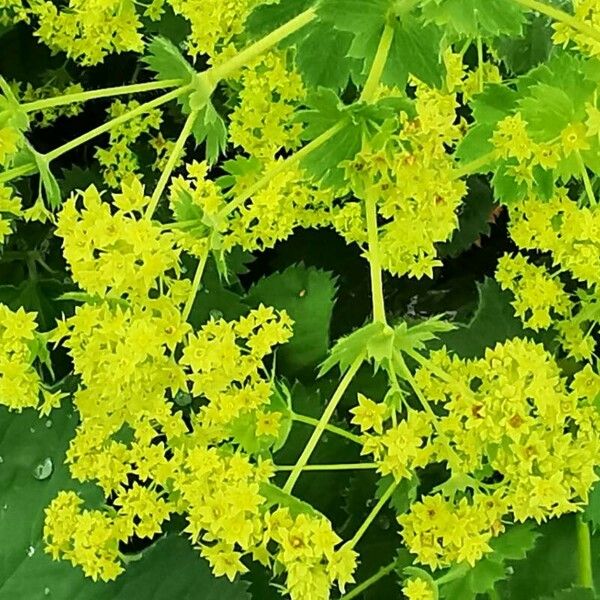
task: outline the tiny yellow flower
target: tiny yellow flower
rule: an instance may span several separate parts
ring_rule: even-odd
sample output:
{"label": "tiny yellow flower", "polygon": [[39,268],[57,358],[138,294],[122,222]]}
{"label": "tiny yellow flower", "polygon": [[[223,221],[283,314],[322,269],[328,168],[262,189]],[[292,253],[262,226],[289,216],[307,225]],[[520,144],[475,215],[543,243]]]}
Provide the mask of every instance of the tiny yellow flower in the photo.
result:
{"label": "tiny yellow flower", "polygon": [[358,395],[358,406],[349,411],[355,415],[351,422],[360,426],[362,432],[374,429],[376,433],[383,434],[383,424],[388,410],[386,405],[382,403],[376,403],[360,393]]}

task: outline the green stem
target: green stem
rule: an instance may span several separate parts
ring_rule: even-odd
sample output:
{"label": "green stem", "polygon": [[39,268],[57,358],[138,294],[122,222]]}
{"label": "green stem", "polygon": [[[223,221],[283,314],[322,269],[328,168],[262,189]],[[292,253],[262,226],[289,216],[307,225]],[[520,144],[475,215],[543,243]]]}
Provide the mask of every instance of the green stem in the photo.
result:
{"label": "green stem", "polygon": [[309,143],[300,150],[288,158],[279,162],[272,168],[267,171],[257,182],[250,186],[238,195],[219,212],[216,219],[217,221],[226,217],[241,206],[257,192],[267,185],[276,177],[287,169],[298,164],[311,153],[328,141],[344,128],[345,123],[339,122]]}
{"label": "green stem", "polygon": [[180,134],[171,153],[166,166],[160,177],[149,204],[144,215],[144,219],[151,219],[155,211],[172,174],[185,148],[185,144],[191,133],[198,115],[198,111],[192,111],[188,117]]}
{"label": "green stem", "polygon": [[201,257],[192,283],[192,287],[182,314],[183,321],[187,321],[192,309],[196,297],[199,290],[208,259],[210,250],[207,248]]}
{"label": "green stem", "polygon": [[350,548],[354,548],[359,541],[382,509],[389,500],[398,485],[398,482],[394,481],[387,489],[373,508],[349,543]]}
{"label": "green stem", "polygon": [[[363,442],[360,436],[351,433],[339,427],[327,423],[325,430],[347,439],[357,444],[362,446]],[[295,413],[292,413],[291,418],[294,421],[316,427],[320,421],[318,419]]]}
{"label": "green stem", "polygon": [[10,181],[19,177],[35,173],[37,170],[37,166],[34,164],[26,164],[18,167],[11,168],[0,174],[0,183],[4,183]]}
{"label": "green stem", "polygon": [[588,525],[583,519],[582,515],[578,514],[576,518],[577,545],[578,547],[578,584],[585,588],[594,589],[591,547],[591,538]]}
{"label": "green stem", "polygon": [[495,159],[496,154],[495,150],[483,155],[483,156],[468,163],[461,167],[456,169],[453,174],[453,178],[457,179],[477,173],[481,169],[493,160]]}
{"label": "green stem", "polygon": [[66,153],[95,138],[105,133],[109,132],[116,127],[148,112],[188,92],[192,87],[191,85],[176,89],[149,102],[142,104],[134,109],[107,122],[80,136],[44,155],[48,161],[52,161]]}
{"label": "green stem", "polygon": [[55,97],[42,99],[22,104],[21,107],[25,112],[31,112],[77,103],[81,103],[96,99],[153,91],[182,86],[182,80],[173,79],[175,80],[155,81],[146,83],[131,85],[112,87],[78,93],[68,94]]}
{"label": "green stem", "polygon": [[594,192],[592,184],[586,166],[579,150],[576,150],[575,152],[578,164],[582,177],[586,193],[590,206],[596,206],[597,202]]}
{"label": "green stem", "polygon": [[[301,470],[306,471],[333,471],[356,470],[373,470],[378,468],[378,465],[374,463],[349,463],[343,464],[321,464],[307,465]],[[292,471],[295,467],[295,465],[275,465],[276,471]]]}
{"label": "green stem", "polygon": [[363,361],[362,355],[351,365],[340,382],[317,424],[310,438],[283,488],[284,492],[290,493],[311,456],[316,446],[332,416],[343,396],[359,369]]}
{"label": "green stem", "polygon": [[478,64],[479,69],[478,70],[478,79],[479,93],[483,92],[484,86],[484,77],[483,64],[484,60],[483,47],[482,39],[478,38],[477,42]]}
{"label": "green stem", "polygon": [[380,40],[378,48],[369,74],[361,95],[360,100],[364,102],[372,102],[375,96],[388,59],[389,53],[393,40],[395,32],[394,28],[386,24]]}
{"label": "green stem", "polygon": [[350,600],[362,594],[367,589],[380,580],[393,572],[396,567],[398,561],[395,560],[391,563],[383,567],[373,575],[344,595],[342,596],[340,600]]}
{"label": "green stem", "polygon": [[557,21],[561,22],[586,35],[595,40],[600,42],[600,32],[588,24],[581,21],[577,18],[559,9],[538,0],[513,0],[517,3],[525,7],[545,15]]}
{"label": "green stem", "polygon": [[276,45],[284,39],[305,26],[315,19],[317,15],[315,9],[311,8],[297,16],[255,43],[243,50],[221,65],[215,66],[209,70],[211,81],[217,82],[230,76]]}
{"label": "green stem", "polygon": [[369,247],[368,256],[370,268],[373,311],[373,317],[376,322],[386,323],[386,319],[382,277],[381,260],[379,250],[379,244],[377,218],[377,194],[372,190],[367,190],[365,203],[366,209],[368,236],[368,243]]}

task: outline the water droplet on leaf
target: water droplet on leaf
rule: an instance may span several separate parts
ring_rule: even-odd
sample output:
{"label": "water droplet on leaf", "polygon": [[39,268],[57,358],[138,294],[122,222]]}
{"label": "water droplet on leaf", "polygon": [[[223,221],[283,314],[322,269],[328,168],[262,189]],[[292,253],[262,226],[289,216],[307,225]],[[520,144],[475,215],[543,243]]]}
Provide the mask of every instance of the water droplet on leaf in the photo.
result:
{"label": "water droplet on leaf", "polygon": [[35,547],[31,546],[29,546],[27,550],[27,555],[28,557],[32,557],[35,553]]}
{"label": "water droplet on leaf", "polygon": [[46,428],[51,428],[53,423],[52,422],[51,420],[47,420],[45,424]]}
{"label": "water droplet on leaf", "polygon": [[44,459],[34,467],[33,474],[34,477],[39,480],[43,480],[48,479],[51,475],[53,471],[53,463],[51,458],[48,457]]}

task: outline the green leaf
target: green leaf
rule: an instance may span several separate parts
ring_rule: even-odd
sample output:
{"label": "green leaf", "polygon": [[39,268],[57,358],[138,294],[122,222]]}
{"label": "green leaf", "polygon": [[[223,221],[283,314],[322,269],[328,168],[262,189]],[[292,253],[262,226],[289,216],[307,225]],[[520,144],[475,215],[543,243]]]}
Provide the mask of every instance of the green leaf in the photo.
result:
{"label": "green leaf", "polygon": [[507,578],[509,574],[507,562],[524,559],[528,553],[534,548],[539,535],[531,524],[514,525],[490,543],[493,552],[485,556],[472,567],[463,564],[452,567],[447,576],[456,571],[458,578],[442,586],[440,596],[446,600],[470,600],[476,598],[478,594],[484,594],[496,588],[497,583]]}
{"label": "green leaf", "polygon": [[502,34],[516,36],[520,35],[524,18],[524,13],[517,3],[509,2],[502,0],[446,0],[421,0],[424,18],[460,36],[466,36],[472,38],[491,38]]}
{"label": "green leaf", "polygon": [[199,111],[192,130],[197,146],[206,142],[206,159],[209,164],[215,164],[227,146],[227,129],[223,119],[216,110],[209,100]]}
{"label": "green leaf", "polygon": [[337,341],[326,360],[322,363],[319,376],[322,376],[335,367],[339,366],[340,371],[344,372],[356,361],[360,359],[364,361],[372,359],[378,363],[392,356],[394,333],[392,328],[380,322],[372,322]]}
{"label": "green leaf", "polygon": [[441,246],[440,251],[442,255],[455,257],[469,249],[484,236],[488,235],[490,231],[490,225],[493,220],[493,213],[496,206],[489,186],[480,178],[470,178],[469,183],[469,191],[462,204],[459,215],[459,226],[454,233],[452,239]]}
{"label": "green leaf", "polygon": [[575,106],[569,95],[562,89],[543,83],[529,87],[528,96],[519,101],[518,108],[527,124],[527,131],[535,142],[547,142],[556,138],[561,132],[575,118]]}
{"label": "green leaf", "polygon": [[313,516],[319,515],[318,511],[313,508],[312,505],[297,498],[285,492],[280,488],[272,484],[266,483],[260,484],[260,493],[266,500],[268,506],[286,507],[294,517],[300,514],[307,514]]}
{"label": "green leaf", "polygon": [[49,161],[41,154],[31,149],[30,150],[31,154],[39,171],[41,191],[43,190],[44,199],[48,207],[52,209],[56,209],[61,206],[62,198],[62,194],[61,189],[55,177],[50,170]]}
{"label": "green leaf", "polygon": [[[512,563],[513,574],[510,579],[502,582],[498,589],[500,597],[515,600],[525,600],[538,599],[551,600],[555,594],[571,593],[570,589],[578,580],[578,550],[575,519],[572,514],[558,519],[554,519],[538,527],[538,532],[541,534],[534,549],[528,553],[526,559]],[[592,536],[592,557],[594,577],[596,586],[600,585],[600,538]],[[585,600],[589,597],[583,596]]]}
{"label": "green leaf", "polygon": [[[202,285],[195,298],[188,321],[195,329],[199,328],[208,321],[211,317],[229,320],[235,320],[248,312],[248,306],[243,302],[241,287],[238,282],[232,282],[228,284],[220,277],[217,266],[214,260],[208,260],[202,280]],[[192,268],[191,263],[189,269],[195,269],[195,264]],[[194,271],[190,271],[192,278]]]}
{"label": "green leaf", "polygon": [[[100,494],[95,486],[82,486],[71,480],[67,467],[63,464],[67,447],[74,433],[77,420],[70,406],[65,405],[61,408],[53,410],[49,419],[42,419],[34,409],[28,409],[19,414],[11,413],[4,407],[0,407],[0,455],[2,459],[0,466],[0,538],[2,542],[2,551],[0,555],[0,599],[7,600],[17,598],[34,598],[26,593],[18,593],[18,590],[39,587],[39,597],[42,597],[43,586],[48,584],[43,580],[32,581],[29,567],[35,556],[51,573],[53,564],[49,556],[43,553],[42,531],[45,508],[61,489],[75,489],[94,503],[100,502]],[[42,463],[44,479],[35,478],[34,473]]]}
{"label": "green leaf", "polygon": [[540,600],[595,600],[597,597],[593,590],[588,588],[576,587],[570,588],[556,592],[554,595],[545,597]]}
{"label": "green leaf", "polygon": [[511,293],[501,290],[500,286],[492,279],[486,278],[479,288],[479,305],[475,314],[469,324],[441,336],[443,343],[460,356],[466,358],[472,358],[482,356],[487,348],[503,342],[514,337],[520,337],[524,335],[524,329],[521,322],[515,315],[514,310],[510,303],[513,299]]}
{"label": "green leaf", "polygon": [[428,85],[439,87],[443,84],[445,76],[445,67],[442,61],[440,48],[442,32],[435,24],[427,23],[413,15],[400,4],[389,0],[323,0],[318,8],[320,18],[338,30],[354,34],[354,38],[348,54],[364,65],[359,75],[359,84],[364,81],[372,65],[385,26],[390,23],[394,29],[394,35],[385,67],[382,76],[382,82],[388,85],[404,88],[410,73]]}
{"label": "green leaf", "polygon": [[316,180],[320,180],[325,187],[343,187],[346,183],[345,173],[341,164],[345,161],[353,160],[361,149],[365,141],[374,137],[386,121],[397,118],[402,111],[412,116],[414,109],[412,103],[404,98],[388,98],[372,104],[358,102],[352,105],[346,106],[334,91],[322,88],[308,97],[306,104],[308,108],[298,113],[298,119],[306,125],[301,138],[310,142],[334,127],[339,127],[338,132],[310,153],[301,164]]}
{"label": "green leaf", "polygon": [[[406,513],[409,509],[412,503],[416,501],[419,479],[414,473],[412,479],[402,479],[395,489],[389,501],[389,506],[399,515]],[[375,495],[377,499],[381,498],[388,488],[394,481],[393,476],[389,475],[378,479]]]}
{"label": "green leaf", "polygon": [[157,36],[147,45],[147,54],[142,59],[150,70],[154,72],[158,80],[182,79],[183,84],[191,83],[196,73],[194,69],[184,57],[176,46],[169,40],[161,36]]}
{"label": "green leaf", "polygon": [[[352,71],[362,69],[362,65],[348,55],[353,38],[351,33],[332,29],[330,24],[315,20],[279,44],[283,47],[295,46],[295,66],[302,76],[305,83],[312,88],[324,87],[337,91],[344,89],[348,82]],[[246,31],[254,38],[261,38],[298,15],[310,6],[315,4],[315,0],[282,0],[278,3],[258,5],[246,21]]]}
{"label": "green leaf", "polygon": [[266,412],[277,412],[282,415],[277,436],[273,437],[263,436],[259,437],[256,433],[256,412],[252,411],[237,418],[228,426],[228,430],[236,441],[246,453],[257,455],[267,455],[271,449],[275,452],[283,447],[290,433],[292,426],[291,396],[289,391],[283,383],[273,382],[270,401]]}
{"label": "green leaf", "polygon": [[591,525],[594,533],[600,530],[600,484],[597,482],[592,489],[589,496],[588,503],[583,514],[584,519]]}
{"label": "green leaf", "polygon": [[249,291],[245,301],[250,307],[256,307],[262,303],[287,312],[294,321],[292,339],[286,344],[280,347],[277,352],[277,367],[292,375],[305,368],[315,366],[326,354],[329,347],[329,331],[336,292],[336,279],[329,273],[301,265],[294,265],[279,273],[274,273],[258,281]]}
{"label": "green leaf", "polygon": [[47,331],[55,327],[57,317],[67,308],[68,304],[62,301],[60,297],[65,290],[64,284],[54,279],[40,279],[28,278],[17,286],[7,285],[0,286],[0,301],[12,310],[17,310],[22,307],[27,311],[37,313],[36,319],[41,331]]}
{"label": "green leaf", "polygon": [[523,560],[529,552],[534,549],[537,542],[541,535],[534,525],[530,523],[524,523],[511,526],[503,533],[491,541],[490,545],[495,554],[505,560]]}
{"label": "green leaf", "polygon": [[522,37],[503,36],[495,41],[495,48],[500,58],[512,73],[519,75],[527,72],[538,65],[547,61],[553,47],[552,38],[552,30],[548,25],[547,18],[540,16],[533,16],[524,28],[524,32]]}
{"label": "green leaf", "polygon": [[231,583],[224,578],[214,578],[208,564],[185,538],[172,535],[159,540],[142,554],[142,558],[128,565],[125,572],[111,583],[93,582],[65,562],[53,563],[48,556],[37,552],[28,561],[27,566],[19,570],[16,576],[7,581],[0,589],[0,600],[26,599],[31,600],[46,600],[51,597],[60,600],[128,600],[134,598],[144,598],[148,600],[195,600],[200,590],[202,600],[250,600],[247,583],[239,581]]}

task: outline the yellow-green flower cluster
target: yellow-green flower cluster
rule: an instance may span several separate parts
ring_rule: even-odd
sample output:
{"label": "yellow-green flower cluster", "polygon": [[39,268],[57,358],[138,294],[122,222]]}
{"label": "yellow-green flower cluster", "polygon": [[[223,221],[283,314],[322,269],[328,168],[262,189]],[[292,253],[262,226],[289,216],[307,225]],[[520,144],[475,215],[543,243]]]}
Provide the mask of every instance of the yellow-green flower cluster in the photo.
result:
{"label": "yellow-green flower cluster", "polygon": [[336,549],[341,540],[333,531],[329,522],[324,517],[300,514],[293,518],[288,509],[282,508],[267,516],[267,538],[276,542],[280,548],[274,559],[286,569],[286,588],[292,600],[328,600],[330,596],[330,587],[337,582],[342,592],[347,584],[354,581],[352,574],[356,567],[357,555],[348,544]]}
{"label": "yellow-green flower cluster", "polygon": [[[108,148],[97,148],[95,154],[102,168],[104,178],[109,187],[116,188],[121,186],[123,182],[127,182],[139,169],[138,157],[132,146],[142,138],[159,129],[162,121],[162,114],[159,109],[155,109],[143,115],[132,119],[111,130]],[[134,100],[124,103],[119,100],[115,100],[108,109],[108,116],[112,119],[119,117],[138,107],[140,102]]]}
{"label": "yellow-green flower cluster", "polygon": [[245,21],[254,7],[262,3],[268,3],[270,0],[169,0],[169,3],[175,12],[190,21],[191,33],[188,39],[188,48],[191,55],[206,54],[214,60],[222,60],[235,51],[234,41],[236,37],[243,33]]}
{"label": "yellow-green flower cluster", "polygon": [[424,579],[419,577],[415,577],[410,579],[403,585],[402,590],[406,600],[435,600],[436,596],[434,591],[429,583]]}
{"label": "yellow-green flower cluster", "polygon": [[0,183],[0,244],[1,246],[12,231],[12,223],[15,217],[22,216],[23,212],[21,208],[21,200],[16,196],[11,188]]}
{"label": "yellow-green flower cluster", "polygon": [[526,326],[536,331],[550,327],[557,318],[569,315],[573,308],[573,304],[561,283],[556,277],[552,277],[544,267],[531,264],[524,255],[518,254],[511,256],[507,254],[500,259],[496,273],[496,279],[503,289],[511,291],[515,297],[512,303],[516,314]]}
{"label": "yellow-green flower cluster", "polygon": [[[366,191],[377,196],[378,212],[383,221],[379,231],[379,248],[383,267],[395,275],[409,275],[415,277],[432,276],[434,267],[442,265],[437,256],[436,245],[450,238],[458,224],[457,211],[466,192],[466,184],[455,176],[454,164],[447,152],[447,147],[455,145],[462,135],[456,120],[456,99],[454,94],[447,94],[420,85],[417,90],[416,106],[417,116],[413,120],[402,114],[402,129],[382,150],[373,151],[366,147],[346,168],[356,195],[364,199]],[[360,205],[347,204],[332,210],[331,222],[347,240],[364,242],[366,235],[366,219],[361,214]],[[420,227],[413,227],[416,221]]]}
{"label": "yellow-green flower cluster", "polygon": [[388,428],[383,432],[376,432],[382,435],[364,435],[363,440],[363,454],[372,454],[378,465],[378,470],[383,476],[391,474],[397,482],[404,478],[409,479],[413,476],[415,469],[424,467],[433,461],[434,447],[429,443],[433,430],[430,417],[424,413],[411,410],[404,419],[397,424]]}
{"label": "yellow-green flower cluster", "polygon": [[267,184],[254,194],[250,200],[231,214],[229,221],[229,230],[223,245],[228,249],[237,246],[249,251],[266,249],[274,246],[277,242],[288,238],[296,228],[322,225],[327,217],[327,208],[332,203],[332,191],[320,189],[318,185],[309,182],[300,169],[291,166],[282,172],[272,177]]}
{"label": "yellow-green flower cluster", "polygon": [[440,410],[415,411],[406,402],[404,417],[397,423],[386,423],[386,407],[361,396],[352,421],[362,429],[363,454],[372,454],[381,474],[393,476],[395,481],[412,478],[416,470],[435,463],[446,463],[450,473],[447,481],[419,501],[412,504],[410,510],[399,518],[405,543],[419,562],[435,569],[463,562],[473,564],[491,550],[489,541],[501,532],[507,519],[542,521],[580,510],[587,502],[589,491],[598,478],[600,442],[595,401],[600,391],[600,377],[589,364],[568,383],[555,360],[541,345],[525,339],[513,339],[489,349],[482,359],[461,359],[443,350],[433,352],[415,374],[414,385],[423,403],[440,403]]}
{"label": "yellow-green flower cluster", "polygon": [[590,124],[591,111],[597,110],[589,106],[587,125],[579,121],[574,121],[565,126],[558,138],[554,140],[533,139],[528,130],[528,124],[523,118],[520,112],[507,116],[498,123],[491,139],[497,157],[509,161],[507,173],[515,178],[518,184],[524,184],[531,189],[535,186],[534,169],[540,167],[546,170],[554,170],[573,155],[590,148],[590,137],[597,135]]}
{"label": "yellow-green flower cluster", "polygon": [[0,166],[5,167],[9,167],[14,156],[18,151],[22,145],[23,141],[23,136],[19,130],[9,125],[4,126],[0,126]]}
{"label": "yellow-green flower cluster", "polygon": [[87,510],[82,507],[83,501],[76,493],[62,490],[46,509],[43,535],[47,551],[55,560],[62,559],[68,560],[75,566],[80,566],[86,575],[96,581],[100,579],[104,581],[115,579],[123,570],[119,557],[119,542],[127,539],[126,524],[120,517],[114,518],[105,512],[97,510]]}
{"label": "yellow-green flower cluster", "polygon": [[[436,425],[438,436],[434,442],[438,459],[446,461],[455,475],[492,473],[497,481],[497,489],[510,512],[520,521],[530,518],[540,521],[578,510],[586,501],[591,486],[597,479],[595,468],[600,447],[594,398],[581,393],[585,389],[580,385],[568,386],[556,362],[541,345],[527,340],[515,339],[487,350],[484,359],[459,361],[448,359],[444,352],[432,357],[435,368],[420,370],[417,378],[426,396],[442,401],[447,415],[439,418]],[[439,378],[440,366],[451,363],[449,377]]]}
{"label": "yellow-green flower cluster", "polygon": [[[573,44],[583,53],[593,56],[600,54],[600,43],[591,36],[570,26],[569,24],[561,21],[553,24],[554,31],[553,40],[555,44],[565,47]],[[600,7],[597,0],[573,0],[574,18],[583,25],[595,29],[600,26]]]}
{"label": "yellow-green flower cluster", "polygon": [[133,0],[69,0],[68,6],[59,9],[55,3],[48,1],[36,3],[32,6],[32,11],[40,22],[36,35],[53,50],[65,52],[68,57],[85,65],[94,65],[102,61],[108,54],[132,51],[141,52],[144,46],[141,31],[141,22]]}
{"label": "yellow-green flower cluster", "polygon": [[28,12],[22,0],[0,0],[0,25],[7,25],[23,21],[28,21]]}
{"label": "yellow-green flower cluster", "polygon": [[83,206],[81,210],[77,207],[78,197],[73,197],[65,202],[59,216],[56,234],[63,239],[64,256],[68,263],[75,279],[81,288],[90,294],[107,295],[114,297],[147,297],[149,291],[155,287],[158,278],[163,276],[167,271],[178,271],[179,254],[171,237],[163,233],[148,220],[136,218],[130,214],[131,202],[139,211],[147,202],[141,186],[132,185],[115,198],[116,203],[122,202],[128,211],[118,211],[113,214],[110,205],[102,200],[99,191],[93,186],[80,194]]}
{"label": "yellow-green flower cluster", "polygon": [[521,202],[511,208],[510,232],[513,239],[521,248],[551,253],[554,263],[571,272],[576,279],[589,285],[600,285],[600,207],[580,207],[568,197],[566,189],[558,189],[551,200],[545,201],[532,197]]}
{"label": "yellow-green flower cluster", "polygon": [[291,121],[296,108],[305,96],[305,91],[300,75],[287,67],[285,54],[271,53],[266,55],[254,65],[243,70],[240,79],[242,88],[239,94],[239,102],[231,113],[229,130],[230,138],[234,145],[243,148],[246,152],[262,161],[269,163],[281,149],[294,150],[299,146],[302,124]]}
{"label": "yellow-green flower cluster", "polygon": [[37,326],[35,320],[35,314],[26,312],[21,307],[15,312],[0,303],[0,404],[18,412],[25,408],[38,406],[41,380],[33,365],[36,355],[34,347]]}
{"label": "yellow-green flower cluster", "polygon": [[464,497],[458,502],[445,498],[441,493],[425,496],[421,501],[413,503],[409,512],[399,517],[398,520],[402,527],[402,536],[409,550],[417,556],[419,562],[434,569],[442,568],[465,561],[472,566],[491,550],[489,543],[492,538],[504,529],[501,520],[506,510],[506,504],[501,493],[496,492],[492,495],[481,493],[474,493],[471,499]]}
{"label": "yellow-green flower cluster", "polygon": [[222,320],[209,322],[196,334],[190,334],[180,362],[188,374],[192,395],[206,399],[194,420],[203,430],[209,438],[219,439],[228,438],[228,426],[245,413],[260,413],[267,409],[272,394],[271,383],[260,374],[261,367],[264,357],[271,353],[274,347],[289,340],[292,334],[291,321],[285,312],[277,313],[271,308],[262,306],[236,322],[229,322]]}

